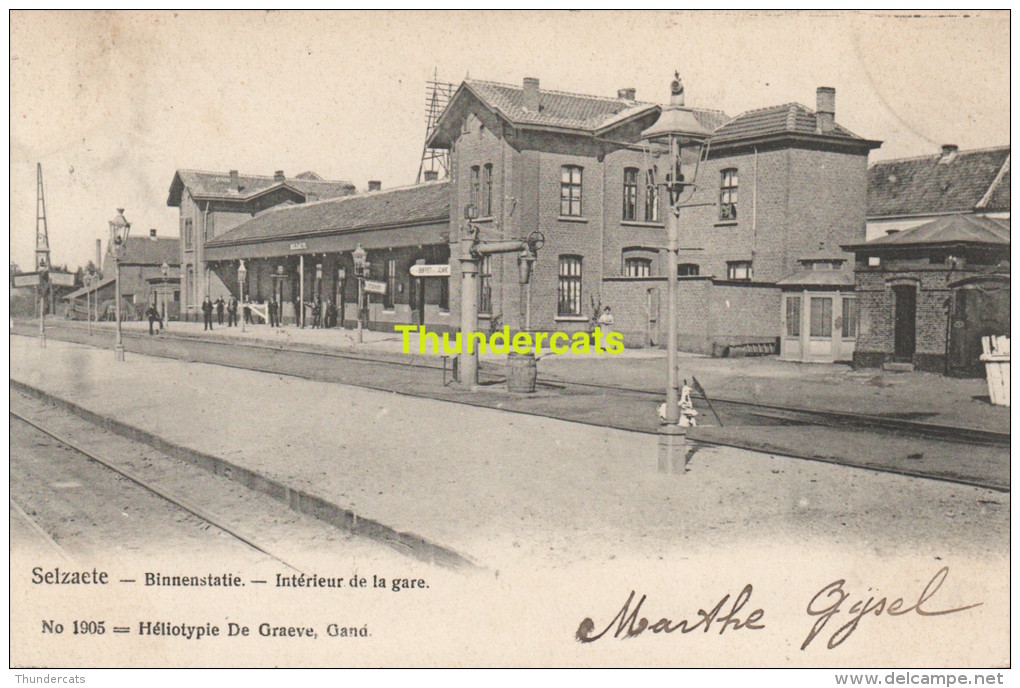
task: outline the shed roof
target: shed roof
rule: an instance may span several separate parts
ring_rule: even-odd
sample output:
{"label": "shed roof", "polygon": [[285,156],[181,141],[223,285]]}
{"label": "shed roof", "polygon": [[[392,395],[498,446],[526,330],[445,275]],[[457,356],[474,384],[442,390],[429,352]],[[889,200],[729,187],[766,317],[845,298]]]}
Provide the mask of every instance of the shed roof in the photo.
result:
{"label": "shed roof", "polygon": [[159,237],[153,238],[145,236],[129,237],[121,262],[125,264],[146,265],[161,265],[165,262],[173,266],[178,266],[181,262],[179,239],[174,237]]}
{"label": "shed roof", "polygon": [[819,136],[849,139],[864,143],[865,139],[855,134],[839,124],[835,124],[833,131],[821,134],[818,129],[816,112],[799,103],[792,102],[784,104],[751,110],[740,114],[718,127],[712,137],[712,144],[784,134]]}

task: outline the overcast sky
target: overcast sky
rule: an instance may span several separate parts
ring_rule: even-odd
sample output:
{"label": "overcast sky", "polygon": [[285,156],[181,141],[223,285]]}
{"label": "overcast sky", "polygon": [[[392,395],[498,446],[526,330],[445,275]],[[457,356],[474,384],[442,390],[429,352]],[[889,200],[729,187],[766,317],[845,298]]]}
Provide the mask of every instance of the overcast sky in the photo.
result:
{"label": "overcast sky", "polygon": [[620,87],[636,87],[639,100],[665,102],[674,68],[682,73],[689,105],[721,109],[730,114],[796,100],[814,109],[816,86],[836,87],[836,121],[862,136],[884,141],[871,160],[934,153],[943,142],[971,148],[1009,144],[1009,16],[1006,12],[953,16],[904,17],[853,13],[518,13],[154,13],[11,13],[10,256],[26,270],[34,267],[35,165],[42,162],[52,262],[75,268],[93,257],[95,238],[107,239],[109,221],[122,206],[135,234],[177,235],[177,209],[166,208],[166,196],[176,168],[267,174],[313,170],[325,178],[351,180],[363,191],[368,179],[381,179],[385,188],[415,182],[425,130],[425,82],[437,68],[441,80],[459,83],[465,77],[519,84],[525,76],[539,77],[542,88],[610,96]]}

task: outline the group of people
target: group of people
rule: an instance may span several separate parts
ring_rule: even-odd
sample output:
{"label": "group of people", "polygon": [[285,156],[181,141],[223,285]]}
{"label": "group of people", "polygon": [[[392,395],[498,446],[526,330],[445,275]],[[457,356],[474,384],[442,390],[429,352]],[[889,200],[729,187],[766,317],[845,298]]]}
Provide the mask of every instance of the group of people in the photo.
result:
{"label": "group of people", "polygon": [[[215,302],[207,295],[201,306],[204,322],[204,330],[213,330],[213,315],[215,311],[217,323],[223,325],[225,311],[227,316],[227,327],[237,326],[239,303],[233,295],[225,302],[221,295]],[[311,328],[334,328],[338,322],[338,310],[332,299],[327,299],[325,307],[317,296],[313,302],[305,302],[304,306],[311,311]],[[281,323],[281,305],[272,297],[267,304],[268,324],[272,327],[279,327]],[[240,307],[245,324],[255,324],[250,302],[245,302]],[[295,312],[300,309],[300,301],[295,301]]]}

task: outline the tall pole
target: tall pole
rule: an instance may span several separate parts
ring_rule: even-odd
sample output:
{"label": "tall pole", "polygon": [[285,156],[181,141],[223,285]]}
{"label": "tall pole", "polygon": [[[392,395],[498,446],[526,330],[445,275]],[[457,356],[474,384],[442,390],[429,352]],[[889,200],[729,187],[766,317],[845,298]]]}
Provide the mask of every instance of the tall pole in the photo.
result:
{"label": "tall pole", "polygon": [[304,257],[303,254],[299,256],[300,284],[300,299],[298,316],[301,328],[305,328],[305,319],[304,315],[305,309],[305,289],[304,285],[305,281],[304,276]]}
{"label": "tall pole", "polygon": [[467,389],[476,388],[478,380],[478,350],[468,352],[468,341],[470,334],[478,330],[478,286],[477,277],[479,269],[479,260],[472,252],[472,242],[469,235],[463,232],[460,243],[461,253],[459,257],[462,276],[461,301],[460,311],[461,317],[461,331],[462,347],[459,367],[460,385]]}
{"label": "tall pole", "polygon": [[363,343],[363,315],[364,293],[364,275],[362,274],[357,276],[358,284],[358,295],[357,318],[357,343]]}
{"label": "tall pole", "polygon": [[44,322],[45,300],[45,289],[43,281],[43,276],[40,272],[39,278],[40,280],[38,287],[39,303],[39,336],[40,348],[46,348],[46,339]]}
{"label": "tall pole", "polygon": [[115,282],[115,307],[116,329],[115,360],[120,361],[124,361],[125,356],[122,338],[121,315],[121,291],[120,268],[120,258],[115,256],[114,258],[115,262],[116,277]]}
{"label": "tall pole", "polygon": [[[677,356],[678,322],[678,270],[679,248],[679,207],[670,199],[666,219],[667,241],[668,308],[667,319],[667,379],[665,424],[659,428],[659,448],[658,467],[660,472],[683,473],[686,465],[686,442],[685,429],[679,426],[680,413],[679,408]],[[670,139],[670,160],[676,159],[679,154],[678,143],[675,139]],[[668,198],[670,189],[666,187]]]}
{"label": "tall pole", "polygon": [[246,311],[245,290],[245,278],[241,277],[239,281],[240,285],[241,301],[242,306],[241,329],[242,333],[246,332],[245,313],[250,311]]}
{"label": "tall pole", "polygon": [[87,300],[86,307],[86,317],[88,325],[88,333],[90,337],[92,334],[92,323],[91,294],[90,290],[92,282],[90,277],[86,286],[86,296]]}

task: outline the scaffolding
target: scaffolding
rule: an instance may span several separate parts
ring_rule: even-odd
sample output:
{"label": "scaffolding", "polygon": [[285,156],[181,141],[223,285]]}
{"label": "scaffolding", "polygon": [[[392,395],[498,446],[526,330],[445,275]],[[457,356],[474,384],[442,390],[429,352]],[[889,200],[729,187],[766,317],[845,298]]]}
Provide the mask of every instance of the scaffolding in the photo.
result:
{"label": "scaffolding", "polygon": [[428,141],[436,127],[438,121],[456,90],[457,86],[451,83],[438,81],[437,69],[432,79],[426,82],[426,108],[427,116],[425,141],[416,183],[421,183],[426,173],[435,173],[436,177],[440,179],[448,177],[450,170],[449,150],[428,147]]}

